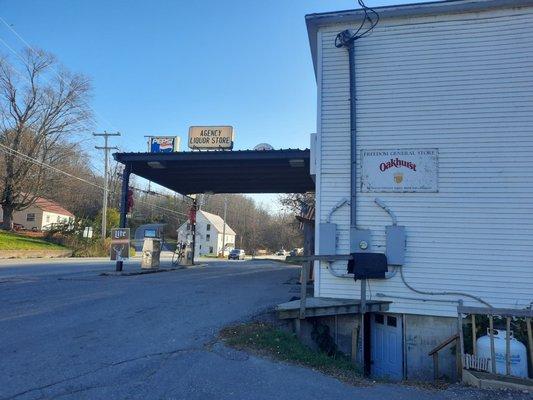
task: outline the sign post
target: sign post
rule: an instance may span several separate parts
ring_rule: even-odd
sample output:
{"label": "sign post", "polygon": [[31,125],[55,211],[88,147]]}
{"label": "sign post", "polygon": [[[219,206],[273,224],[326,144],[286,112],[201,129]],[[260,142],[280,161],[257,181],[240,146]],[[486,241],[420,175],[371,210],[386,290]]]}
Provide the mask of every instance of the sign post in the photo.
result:
{"label": "sign post", "polygon": [[129,259],[130,239],[130,228],[115,228],[111,230],[111,243],[110,260],[120,262]]}

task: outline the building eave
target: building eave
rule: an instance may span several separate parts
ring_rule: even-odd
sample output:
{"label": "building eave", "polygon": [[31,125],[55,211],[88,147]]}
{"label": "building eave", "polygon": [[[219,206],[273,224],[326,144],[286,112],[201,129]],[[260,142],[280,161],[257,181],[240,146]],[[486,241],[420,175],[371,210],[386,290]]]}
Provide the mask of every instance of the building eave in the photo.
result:
{"label": "building eave", "polygon": [[[420,17],[447,14],[453,14],[469,12],[477,12],[503,8],[517,8],[527,6],[533,6],[533,0],[446,0],[440,1],[421,3],[412,3],[389,6],[373,7],[379,14],[381,21],[392,18]],[[340,11],[309,14],[305,16],[311,53],[315,74],[317,73],[317,34],[320,27],[328,25],[345,23],[348,24],[356,22],[359,23],[364,15],[363,9],[356,9],[354,10],[344,10]]]}

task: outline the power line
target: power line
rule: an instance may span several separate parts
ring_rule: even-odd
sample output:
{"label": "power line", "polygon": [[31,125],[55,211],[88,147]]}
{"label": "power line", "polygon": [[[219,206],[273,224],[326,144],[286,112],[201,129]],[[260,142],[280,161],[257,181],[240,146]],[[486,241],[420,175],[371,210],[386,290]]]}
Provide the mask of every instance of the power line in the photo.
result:
{"label": "power line", "polygon": [[[34,53],[38,54],[28,42],[9,24],[8,24],[6,20],[0,16],[0,21],[27,47]],[[104,117],[91,107],[88,103],[84,101],[87,106],[92,109],[94,113],[108,125],[114,129],[116,129],[111,122],[110,122]],[[68,84],[64,80],[59,72],[56,68],[52,67],[58,78],[65,84]],[[19,55],[16,51],[12,49],[19,57],[23,60],[23,57]]]}
{"label": "power line", "polygon": [[[341,32],[336,36],[335,41],[335,46],[339,48],[350,45],[348,44],[354,41],[370,34],[378,23],[380,18],[379,15],[373,8],[366,6],[363,0],[357,0],[362,9],[364,13],[364,16],[359,26],[355,32],[349,30],[345,30]],[[362,30],[368,20],[369,26],[366,30],[362,31]]]}
{"label": "power line", "polygon": [[[109,126],[115,129],[112,123],[95,110],[89,103],[82,98],[80,98],[81,103],[89,109]],[[35,54],[38,54],[20,34],[16,31],[0,16],[0,21],[10,29],[28,48],[31,51]],[[24,65],[28,68],[28,64],[24,58],[4,40],[0,38],[0,40],[4,45],[6,47],[21,60]],[[16,69],[13,65],[6,60],[4,60],[10,67],[28,82],[31,84],[30,80],[22,73]],[[55,67],[51,65],[51,69],[55,72],[56,75],[64,84],[68,84],[63,78],[59,72]],[[88,123],[82,123],[81,126],[85,128],[88,131],[92,130]]]}
{"label": "power line", "polygon": [[[5,59],[3,61],[16,73],[23,79],[28,83],[30,84],[32,83],[28,77],[13,66],[10,62]],[[10,46],[1,38],[0,37],[0,42],[21,59],[23,63],[26,67],[29,67],[25,60]],[[81,122],[81,128],[85,128],[88,131],[92,130],[88,123]],[[89,108],[91,108],[90,105]]]}
{"label": "power line", "polygon": [[[95,183],[62,170],[40,161],[7,146],[1,143],[0,142],[0,147],[3,148],[3,151],[17,156],[23,158],[27,161],[37,164],[43,167],[48,168],[69,177],[88,184],[99,189],[104,190],[104,187]],[[165,207],[159,206],[152,203],[137,199],[138,202],[166,211],[176,214],[184,216],[188,216],[188,214],[169,209]]]}

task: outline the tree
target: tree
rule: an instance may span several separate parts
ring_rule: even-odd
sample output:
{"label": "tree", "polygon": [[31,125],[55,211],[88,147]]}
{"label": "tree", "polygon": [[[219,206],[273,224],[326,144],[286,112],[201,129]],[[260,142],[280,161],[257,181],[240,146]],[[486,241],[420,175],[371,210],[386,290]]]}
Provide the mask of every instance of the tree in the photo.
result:
{"label": "tree", "polygon": [[[90,184],[54,171],[50,171],[42,192],[42,196],[55,201],[74,214],[77,219],[85,219],[94,220],[100,211],[102,204],[102,189]],[[72,175],[101,186],[104,184],[103,176],[97,174],[91,168],[91,161],[89,155],[82,150],[81,146],[77,146],[71,149],[65,149],[65,153],[68,157],[63,162],[53,165],[56,167]],[[110,208],[119,207],[113,203],[110,203]]]}
{"label": "tree", "polygon": [[315,205],[315,194],[311,192],[305,193],[296,193],[280,195],[278,199],[283,209],[298,215],[301,211],[303,205],[310,207]]}
{"label": "tree", "polygon": [[[113,208],[109,208],[107,211],[106,216],[106,232],[110,232],[112,228],[119,228],[120,214],[118,210]],[[101,227],[102,223],[102,213],[100,212],[97,217],[95,222],[97,227]]]}
{"label": "tree", "polygon": [[13,212],[29,207],[43,192],[50,171],[38,162],[54,165],[68,157],[68,150],[76,145],[75,135],[82,130],[93,119],[87,101],[90,91],[89,79],[81,75],[72,73],[62,68],[53,56],[45,51],[28,49],[21,56],[22,62],[14,64],[4,57],[0,57],[0,150],[0,178],[3,182],[0,192],[0,204],[3,209],[3,229],[12,229]]}

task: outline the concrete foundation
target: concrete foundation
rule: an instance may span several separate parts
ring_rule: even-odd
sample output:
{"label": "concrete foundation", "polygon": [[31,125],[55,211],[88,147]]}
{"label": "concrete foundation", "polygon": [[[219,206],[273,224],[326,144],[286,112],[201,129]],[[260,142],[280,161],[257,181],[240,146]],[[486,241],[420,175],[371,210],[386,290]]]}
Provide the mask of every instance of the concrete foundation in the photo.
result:
{"label": "concrete foundation", "polygon": [[[451,336],[457,333],[457,319],[453,318],[415,315],[406,315],[404,317],[404,348],[405,346],[404,358],[406,378],[410,380],[419,380],[428,381],[433,379],[433,364],[432,357],[427,355],[432,349]],[[457,380],[455,344],[452,344],[439,352],[439,367],[440,373],[445,379],[453,381]]]}
{"label": "concrete foundation", "polygon": [[316,324],[327,326],[329,329],[329,335],[339,351],[351,357],[355,362],[360,363],[360,352],[358,336],[360,320],[357,315],[340,315],[338,316],[316,317],[299,320],[299,328],[297,326],[298,323],[295,319],[294,330],[296,333],[299,329],[299,339],[306,345],[314,350],[319,350],[319,346],[316,339]]}
{"label": "concrete foundation", "polygon": [[[403,318],[404,329],[403,340],[404,368],[404,379],[419,381],[433,381],[433,359],[428,354],[432,349],[449,337],[455,334],[457,329],[457,322],[455,318],[425,316],[417,315],[398,315],[399,318]],[[329,334],[336,345],[338,350],[347,355],[351,356],[354,361],[359,363],[361,351],[358,337],[360,318],[359,314],[308,318],[299,322],[300,340],[317,351],[319,347],[316,341],[316,323],[329,327]],[[439,368],[441,377],[447,380],[457,381],[455,344],[452,344],[439,352]],[[297,323],[295,323],[295,332]]]}

